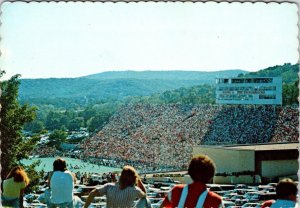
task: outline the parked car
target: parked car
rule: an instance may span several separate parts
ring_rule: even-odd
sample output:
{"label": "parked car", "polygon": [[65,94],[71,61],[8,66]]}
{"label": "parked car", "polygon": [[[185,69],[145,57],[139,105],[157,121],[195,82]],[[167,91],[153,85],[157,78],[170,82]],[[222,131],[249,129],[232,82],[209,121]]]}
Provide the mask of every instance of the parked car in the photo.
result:
{"label": "parked car", "polygon": [[87,195],[94,189],[97,187],[95,186],[81,186],[76,189],[74,189],[74,195],[76,195],[80,197]]}
{"label": "parked car", "polygon": [[257,191],[250,191],[252,192],[248,192],[243,195],[244,198],[248,200],[250,200],[254,195],[258,195],[260,193]]}
{"label": "parked car", "polygon": [[176,181],[173,179],[169,177],[166,177],[164,178],[160,181],[155,181],[153,184],[155,188],[159,188],[163,186],[169,186],[173,184],[178,184],[182,183],[180,181]]}
{"label": "parked car", "polygon": [[231,192],[236,193],[239,195],[243,195],[251,190],[248,189],[235,189]]}
{"label": "parked car", "polygon": [[259,193],[256,193],[254,194],[250,197],[248,201],[251,202],[258,202],[260,200]]}
{"label": "parked car", "polygon": [[261,207],[260,203],[247,203],[243,205],[242,208],[260,208]]}
{"label": "parked car", "polygon": [[164,191],[170,191],[171,188],[168,186],[163,186],[159,188],[161,189],[159,190]]}
{"label": "parked car", "polygon": [[152,185],[148,184],[146,185],[145,186],[147,193],[152,192],[157,192],[161,190],[162,189],[154,188]]}
{"label": "parked car", "polygon": [[238,199],[244,199],[243,196],[244,195],[235,195],[231,198],[234,202],[235,201]]}
{"label": "parked car", "polygon": [[[99,196],[95,197],[94,198],[92,202],[93,203],[101,203],[106,202],[107,199],[106,196],[102,196],[98,197]],[[84,203],[87,199],[89,197],[87,196],[89,195],[85,195],[80,197]]]}
{"label": "parked car", "polygon": [[245,184],[236,184],[235,187],[235,189],[248,189],[248,186]]}
{"label": "parked car", "polygon": [[149,198],[149,199],[151,203],[152,208],[159,208],[160,207],[162,203],[164,198]]}
{"label": "parked car", "polygon": [[273,186],[275,188],[277,185],[277,183],[270,183],[266,184],[269,186]]}
{"label": "parked car", "polygon": [[258,191],[267,191],[268,189],[272,189],[275,187],[268,185],[260,185],[256,188],[258,188]]}
{"label": "parked car", "polygon": [[105,203],[103,202],[99,203],[91,203],[89,207],[90,208],[105,208],[106,206],[106,201]]}
{"label": "parked car", "polygon": [[241,199],[236,199],[235,203],[237,206],[241,206],[246,203],[248,202],[248,200],[243,198]]}
{"label": "parked car", "polygon": [[165,198],[167,196],[168,192],[169,191],[157,191],[159,192],[155,192],[147,193],[148,198]]}
{"label": "parked car", "polygon": [[229,193],[231,194],[227,194],[223,196],[223,199],[227,201],[231,201],[234,202],[235,200],[234,201],[233,197],[239,195],[236,193]]}
{"label": "parked car", "polygon": [[234,190],[235,186],[234,185],[224,184],[219,184],[219,185],[222,189],[223,190],[225,191]]}
{"label": "parked car", "polygon": [[235,203],[230,201],[223,201],[223,204],[224,208],[228,208],[232,206],[235,206]]}
{"label": "parked car", "polygon": [[23,197],[24,199],[24,200],[28,202],[32,202],[36,200],[37,199],[39,195],[37,194],[27,194]]}
{"label": "parked car", "polygon": [[213,192],[219,191],[223,191],[223,190],[220,185],[212,184],[208,184],[207,186],[210,191],[215,191]]}

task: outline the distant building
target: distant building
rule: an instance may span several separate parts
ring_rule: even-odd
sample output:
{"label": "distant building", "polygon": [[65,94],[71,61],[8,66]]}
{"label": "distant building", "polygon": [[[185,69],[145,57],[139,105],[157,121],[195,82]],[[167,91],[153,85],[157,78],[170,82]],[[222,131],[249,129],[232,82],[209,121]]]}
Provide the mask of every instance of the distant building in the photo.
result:
{"label": "distant building", "polygon": [[245,104],[278,105],[282,105],[282,77],[270,77],[248,78],[240,78],[216,78],[216,104]]}
{"label": "distant building", "polygon": [[[276,178],[287,177],[297,177],[297,173],[299,168],[298,162],[299,152],[298,153],[299,143],[273,143],[271,144],[240,145],[222,146],[218,146],[202,145],[193,147],[193,155],[202,154],[208,155],[210,157],[215,161],[218,173],[229,173],[250,171],[268,181],[271,181]],[[219,178],[214,182],[225,183],[230,183],[231,177]],[[240,182],[245,183],[247,178],[239,176]],[[253,180],[248,177],[248,183]]]}

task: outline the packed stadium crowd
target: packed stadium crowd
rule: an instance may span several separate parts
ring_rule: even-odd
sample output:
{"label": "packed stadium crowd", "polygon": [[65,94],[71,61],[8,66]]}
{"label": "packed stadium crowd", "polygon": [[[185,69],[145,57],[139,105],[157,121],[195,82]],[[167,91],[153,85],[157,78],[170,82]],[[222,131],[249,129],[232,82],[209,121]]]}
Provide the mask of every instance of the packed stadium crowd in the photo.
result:
{"label": "packed stadium crowd", "polygon": [[297,127],[298,123],[299,112],[295,109],[288,107],[283,108],[279,107],[275,108],[271,106],[234,106],[232,107],[227,107],[218,112],[210,127],[209,134],[205,136],[204,141],[205,144],[215,143],[218,144],[237,144],[258,143],[281,142],[297,141],[298,137],[298,131]]}
{"label": "packed stadium crowd", "polygon": [[258,106],[249,106],[207,105],[186,105],[172,104],[166,105],[134,104],[130,104],[120,109],[117,113],[112,116],[108,124],[97,134],[81,143],[81,147],[83,150],[82,158],[103,158],[121,161],[129,161],[140,164],[147,164],[147,167],[155,167],[164,168],[171,167],[184,168],[192,156],[192,147],[196,145],[205,144],[235,144],[281,142],[287,142],[298,141],[299,134],[297,129],[299,114],[298,110],[290,107]]}
{"label": "packed stadium crowd", "polygon": [[57,154],[61,152],[54,147],[55,146],[51,147],[44,145],[42,146],[40,145],[36,147],[31,153],[31,155],[45,157],[45,156],[49,157],[53,157],[59,155]]}

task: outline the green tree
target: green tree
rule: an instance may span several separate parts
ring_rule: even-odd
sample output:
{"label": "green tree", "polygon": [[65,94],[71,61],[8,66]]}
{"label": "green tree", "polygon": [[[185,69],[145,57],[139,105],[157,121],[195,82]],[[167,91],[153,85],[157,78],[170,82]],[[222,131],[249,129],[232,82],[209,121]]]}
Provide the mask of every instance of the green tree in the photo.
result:
{"label": "green tree", "polygon": [[87,107],[84,111],[80,112],[80,113],[79,115],[83,117],[85,121],[89,120],[90,118],[96,115],[96,110],[89,106],[90,107]]}
{"label": "green tree", "polygon": [[67,126],[68,129],[71,130],[79,130],[81,126],[82,128],[84,125],[84,119],[81,117],[77,117],[73,119],[72,119]]}
{"label": "green tree", "polygon": [[73,118],[69,117],[67,116],[69,115],[64,114],[66,115],[61,115],[59,122],[59,129],[63,129],[67,128],[68,130],[68,125],[70,124],[70,120]]}
{"label": "green tree", "polygon": [[54,146],[59,149],[61,143],[65,142],[65,141],[67,137],[67,133],[65,131],[61,130],[54,130],[49,136],[49,141],[48,146]]}
{"label": "green tree", "polygon": [[44,128],[44,123],[38,120],[35,120],[31,122],[26,124],[24,127],[25,130],[30,131],[33,133],[37,133],[41,132]]}
{"label": "green tree", "polygon": [[103,126],[107,123],[109,119],[112,114],[111,113],[106,111],[102,111],[101,113],[93,117],[87,121],[87,127],[89,132],[95,132],[103,128]]}
{"label": "green tree", "polygon": [[47,116],[46,118],[46,122],[45,125],[48,130],[51,130],[60,129],[61,125],[60,120],[61,122],[61,117],[62,117],[60,113],[52,111],[50,111]]}
{"label": "green tree", "polygon": [[256,72],[252,72],[242,75],[243,74],[239,74],[239,77],[282,77],[282,79],[283,83],[290,84],[296,83],[298,79],[299,65],[300,64],[295,64],[293,65],[289,63],[285,63],[284,65],[278,65],[266,68],[267,69],[263,69]]}
{"label": "green tree", "polygon": [[30,165],[25,167],[25,170],[28,175],[30,178],[30,182],[28,186],[25,190],[25,194],[26,193],[28,194],[33,192],[34,191],[38,191],[38,186],[40,183],[42,179],[43,181],[44,172],[43,170],[39,172],[35,171],[35,167],[39,165],[40,164],[40,160],[38,160]]}
{"label": "green tree", "polygon": [[[1,86],[1,97],[0,101],[1,107],[0,115],[1,119],[0,127],[1,135],[1,163],[2,169],[1,174],[1,178],[4,179],[8,173],[11,168],[19,164],[20,160],[27,158],[29,154],[33,149],[37,141],[35,137],[28,139],[23,138],[21,131],[25,123],[31,122],[35,117],[35,108],[31,107],[26,104],[20,105],[18,101],[18,92],[20,83],[19,79],[20,75],[16,75],[7,80],[0,82]],[[4,72],[1,72],[0,76],[1,78]]]}
{"label": "green tree", "polygon": [[283,97],[283,105],[286,105],[299,104],[298,100],[299,90],[298,86],[299,82],[300,81],[298,81],[293,84],[283,84],[283,93],[282,91]]}

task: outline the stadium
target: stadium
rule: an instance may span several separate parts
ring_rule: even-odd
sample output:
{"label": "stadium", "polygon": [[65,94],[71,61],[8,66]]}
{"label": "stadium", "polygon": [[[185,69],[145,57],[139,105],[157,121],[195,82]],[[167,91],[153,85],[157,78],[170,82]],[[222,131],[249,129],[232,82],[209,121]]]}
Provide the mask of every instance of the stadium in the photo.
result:
{"label": "stadium", "polygon": [[[32,155],[37,155],[41,158],[62,155],[83,161],[74,167],[75,161],[69,169],[75,172],[80,179],[80,183],[76,189],[76,193],[83,201],[93,186],[99,186],[112,181],[112,176],[118,176],[120,168],[126,165],[131,165],[144,175],[143,179],[148,188],[149,196],[155,207],[159,207],[166,193],[177,183],[191,183],[190,178],[186,174],[187,166],[192,157],[198,154],[206,154],[215,161],[217,169],[213,180],[214,184],[208,187],[222,196],[228,207],[246,204],[258,206],[265,200],[274,197],[274,182],[276,183],[282,178],[288,177],[298,181],[297,172],[299,167],[298,162],[299,112],[296,107],[288,105],[282,107],[282,90],[280,78],[260,77],[251,79],[237,78],[216,78],[216,104],[155,104],[131,103],[124,105],[110,118],[108,123],[96,134],[81,141],[74,150],[62,152],[53,147],[42,145],[35,149]],[[94,203],[94,207],[103,207],[105,203],[105,198],[104,201]],[[111,167],[108,174],[104,167]],[[82,167],[89,172],[81,172]],[[270,184],[263,187],[262,184]],[[249,196],[250,191],[253,195]]]}
{"label": "stadium", "polygon": [[[247,144],[249,145],[288,142],[297,142],[299,137],[298,128],[298,122],[299,114],[298,109],[291,106],[269,105],[270,99],[261,99],[259,105],[253,99],[253,104],[243,104],[244,100],[240,100],[241,104],[237,104],[237,99],[227,99],[227,103],[212,105],[208,104],[196,105],[172,104],[140,104],[142,103],[124,105],[118,112],[113,115],[103,129],[92,137],[85,140],[80,144],[79,154],[73,156],[96,163],[105,164],[121,167],[125,164],[130,164],[136,167],[142,172],[160,172],[185,170],[188,163],[193,154],[193,147],[203,145],[224,145]],[[226,94],[229,88],[232,94],[236,94],[236,90],[244,86],[255,85],[258,90],[252,92],[252,97],[259,97],[260,94],[276,95],[281,93],[282,88],[277,86],[281,79],[277,78],[254,78],[247,82],[240,79],[231,84],[231,78],[227,84]],[[33,154],[47,156],[55,155],[56,149],[46,149],[40,148]],[[225,83],[221,83],[216,89],[220,95],[220,86],[224,87]],[[265,85],[271,85],[272,90],[268,91]],[[273,80],[276,80],[274,87]],[[265,79],[269,83],[264,83]],[[249,95],[249,90],[245,93]],[[276,102],[280,104],[281,100]],[[234,87],[230,87],[233,83]]]}

